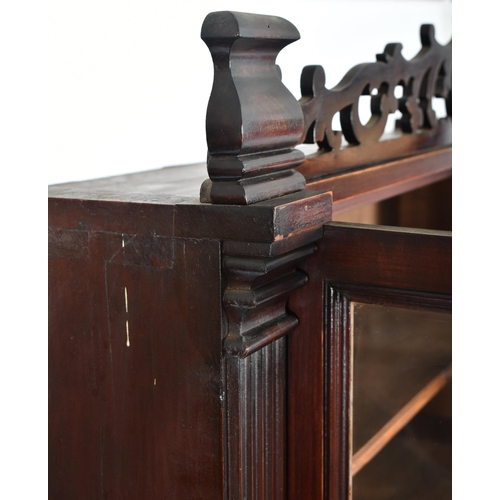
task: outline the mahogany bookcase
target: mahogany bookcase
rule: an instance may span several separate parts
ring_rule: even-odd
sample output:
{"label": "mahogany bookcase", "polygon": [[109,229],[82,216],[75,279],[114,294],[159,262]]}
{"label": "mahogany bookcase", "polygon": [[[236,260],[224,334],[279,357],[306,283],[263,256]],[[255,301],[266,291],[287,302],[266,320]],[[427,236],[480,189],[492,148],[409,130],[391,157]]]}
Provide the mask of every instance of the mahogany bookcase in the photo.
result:
{"label": "mahogany bookcase", "polygon": [[[322,66],[305,66],[301,79],[302,97],[298,102],[283,84],[275,58],[282,48],[300,38],[296,27],[281,17],[219,11],[206,16],[201,34],[214,59],[214,82],[206,117],[208,157],[205,163],[53,186],[49,189],[49,495],[52,499],[376,499],[451,498],[451,46],[436,43],[432,25],[421,26],[422,50],[410,61],[401,57],[401,44],[391,43],[372,62],[354,66],[335,88],[327,90]],[[362,98],[370,101],[371,118],[363,124],[358,110]],[[447,116],[437,117],[433,105],[442,98]],[[317,144],[317,150],[306,157],[301,144]],[[387,131],[389,115],[397,114],[395,130]],[[335,130],[331,120],[338,114],[342,130]]]}

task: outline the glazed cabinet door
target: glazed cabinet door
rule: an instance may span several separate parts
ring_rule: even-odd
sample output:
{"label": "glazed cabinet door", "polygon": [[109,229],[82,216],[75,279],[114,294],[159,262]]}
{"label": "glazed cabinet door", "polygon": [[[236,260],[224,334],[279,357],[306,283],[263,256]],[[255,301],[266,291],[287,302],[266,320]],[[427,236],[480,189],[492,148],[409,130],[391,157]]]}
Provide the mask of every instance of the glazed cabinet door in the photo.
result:
{"label": "glazed cabinet door", "polygon": [[451,232],[343,223],[326,224],[317,254],[306,266],[310,282],[302,295],[293,299],[290,306],[303,322],[290,338],[289,355],[290,390],[289,417],[290,440],[289,489],[291,498],[298,498],[309,489],[316,498],[364,500],[393,499],[445,499],[451,497]]}

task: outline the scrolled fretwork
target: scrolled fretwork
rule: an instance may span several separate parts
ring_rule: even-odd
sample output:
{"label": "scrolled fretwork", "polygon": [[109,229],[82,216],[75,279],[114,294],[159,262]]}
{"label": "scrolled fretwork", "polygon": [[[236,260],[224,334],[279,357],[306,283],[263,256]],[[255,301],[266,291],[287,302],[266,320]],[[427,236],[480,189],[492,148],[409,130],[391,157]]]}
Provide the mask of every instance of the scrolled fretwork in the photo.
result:
{"label": "scrolled fretwork", "polygon": [[[232,12],[217,12],[208,15],[202,29],[202,37],[209,48],[214,62],[214,82],[207,112],[208,173],[210,178],[201,187],[201,201],[228,204],[253,204],[305,189],[306,181],[352,169],[356,169],[451,145],[451,42],[444,46],[435,41],[433,25],[423,25],[420,32],[422,48],[412,60],[405,60],[400,42],[388,44],[375,62],[360,64],[352,68],[333,89],[325,88],[325,73],[322,66],[305,66],[301,78],[301,98],[298,102],[282,83],[280,69],[274,62],[281,49],[300,38],[296,27],[282,18]],[[361,123],[359,106],[362,96],[369,96],[371,116],[367,123]],[[432,105],[434,96],[445,100],[446,118],[438,119]],[[295,145],[314,142],[320,147],[317,152],[306,157]],[[394,133],[385,134],[389,115],[400,112]],[[332,119],[338,114],[342,130],[334,130]],[[399,86],[402,90],[401,95],[394,93]]]}
{"label": "scrolled fretwork", "polygon": [[[398,43],[388,44],[382,54],[378,54],[376,62],[357,65],[348,72],[337,86],[329,90],[325,86],[325,74],[322,66],[306,66],[302,72],[301,81],[302,98],[300,102],[304,115],[305,127],[301,142],[318,144],[323,151],[340,151],[343,137],[350,145],[370,147],[379,140],[384,132],[389,115],[399,110],[402,116],[396,123],[397,130],[406,134],[413,134],[438,128],[438,120],[432,106],[432,97],[441,97],[445,99],[448,118],[451,117],[451,42],[443,47],[435,39],[433,25],[422,25],[421,30],[422,48],[412,60],[406,60],[402,55],[402,45]],[[360,96],[371,95],[371,117],[366,124],[361,124],[358,107]],[[336,113],[340,114],[341,131],[332,129],[332,120]],[[397,85],[403,88],[403,95],[397,99],[395,92]],[[391,156],[390,146],[386,153]],[[359,158],[359,163],[363,164],[363,159]]]}

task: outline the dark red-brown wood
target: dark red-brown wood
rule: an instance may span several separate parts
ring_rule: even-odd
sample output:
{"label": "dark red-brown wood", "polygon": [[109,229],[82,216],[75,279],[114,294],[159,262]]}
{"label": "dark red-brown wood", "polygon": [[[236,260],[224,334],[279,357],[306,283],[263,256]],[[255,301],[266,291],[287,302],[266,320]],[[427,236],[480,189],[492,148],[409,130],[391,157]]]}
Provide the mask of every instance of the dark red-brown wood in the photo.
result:
{"label": "dark red-brown wood", "polygon": [[[362,300],[441,310],[450,309],[450,236],[444,233],[338,224],[322,226],[337,214],[451,177],[450,119],[434,122],[431,96],[451,97],[449,47],[436,46],[430,27],[423,30],[423,50],[413,62],[402,60],[399,45],[388,46],[378,62],[352,69],[345,89],[321,89],[321,70],[305,71],[311,92],[299,104],[282,84],[275,58],[281,49],[300,37],[295,27],[283,18],[221,11],[207,16],[201,32],[214,60],[214,84],[207,114],[208,169],[210,180],[203,184],[200,203],[196,194],[205,165],[194,165],[51,187],[49,203],[49,494],[52,499],[83,498],[267,498],[346,498],[349,487],[349,301]],[[341,104],[343,130],[352,146],[340,150],[320,130],[332,109]],[[373,122],[366,131],[355,123],[355,100],[372,85],[387,98],[372,97]],[[386,114],[397,104],[402,112],[401,137],[378,142]],[[294,147],[306,133],[324,149],[306,159]],[[387,200],[384,211],[397,204],[405,221],[417,198],[407,194],[406,203]],[[397,103],[391,92],[402,82],[406,93]],[[388,87],[379,78],[391,76]]]}
{"label": "dark red-brown wood", "polygon": [[450,177],[452,155],[451,148],[444,148],[439,150],[420,154],[406,158],[348,172],[317,179],[308,180],[307,189],[332,192],[334,213],[339,213],[369,203],[381,201],[421,187],[429,185]]}
{"label": "dark red-brown wood", "polygon": [[298,328],[289,336],[288,367],[289,492],[292,499],[304,498],[309,494],[312,498],[347,499],[350,486],[350,473],[349,468],[351,452],[349,441],[350,425],[351,333],[350,302],[354,301],[447,311],[451,310],[451,233],[446,232],[340,223],[325,224],[323,237],[318,243],[318,252],[304,263],[302,268],[309,278],[308,284],[291,297],[290,306],[300,318]]}
{"label": "dark red-brown wood", "polygon": [[235,12],[216,12],[208,15],[204,22],[201,35],[211,52],[214,64],[214,83],[208,106],[206,124],[209,156],[208,161],[208,171],[210,178],[202,189],[202,200],[215,203],[250,204],[303,189],[306,185],[303,176],[292,169],[303,161],[305,154],[293,148],[303,133],[303,116],[299,105],[293,96],[281,82],[281,73],[274,62],[280,50],[300,38],[299,32],[290,22],[275,16],[265,16]]}
{"label": "dark red-brown wood", "polygon": [[[411,154],[426,148],[451,144],[451,123],[449,119],[438,121],[432,106],[432,98],[437,97],[445,99],[448,117],[451,118],[451,43],[442,47],[435,39],[433,25],[423,25],[420,32],[422,45],[420,52],[409,62],[401,55],[402,43],[389,43],[382,54],[377,54],[377,62],[360,64],[352,68],[344,77],[339,84],[330,90],[325,89],[325,74],[322,66],[308,66],[304,68],[301,78],[302,97],[300,102],[305,116],[305,131],[302,140],[309,143],[316,143],[325,151],[336,151],[328,156],[333,170],[356,166],[367,162],[380,161]],[[399,131],[406,135],[414,134],[409,141],[408,137],[376,144],[385,131],[388,116],[397,111],[401,111],[401,117],[396,124]],[[371,117],[365,125],[361,123],[358,110],[359,100],[363,95],[371,96],[370,101]],[[332,119],[336,113],[340,114],[342,131],[332,131]],[[358,147],[340,149],[342,138]],[[398,85],[402,88],[402,96],[396,99],[395,90]],[[440,130],[422,134],[422,130],[436,129]]]}
{"label": "dark red-brown wood", "polygon": [[[299,106],[281,81],[281,73],[275,62],[278,51],[300,37],[296,28],[283,18],[233,12],[216,12],[206,16],[201,35],[209,48],[214,62],[214,82],[207,112],[208,170],[210,177],[201,187],[201,201],[231,204],[250,204],[304,189],[304,175],[309,181],[330,175],[374,165],[451,145],[451,43],[442,47],[435,39],[433,25],[422,25],[421,30],[422,49],[411,61],[404,60],[401,43],[388,44],[376,62],[360,64],[352,68],[337,86],[329,90],[325,88],[325,75],[322,66],[305,66],[301,78],[302,97]],[[361,124],[358,107],[361,96],[370,96],[371,119],[365,124]],[[319,144],[318,152],[307,157],[305,163],[303,153],[293,147],[302,142]],[[433,99],[442,98],[446,102],[447,117],[438,119],[433,108]],[[389,114],[400,112],[395,131],[388,133],[386,126]],[[332,130],[332,119],[338,113],[340,117],[342,131]],[[402,95],[396,97],[397,88],[402,89]]]}
{"label": "dark red-brown wood", "polygon": [[364,225],[352,225],[344,223],[331,223],[324,226],[323,247],[330,249],[328,257],[323,262],[322,271],[328,279],[339,283],[349,282],[433,293],[451,294],[451,232]]}
{"label": "dark red-brown wood", "polygon": [[141,213],[128,206],[127,218],[107,221],[106,228],[51,229],[49,272],[49,497],[55,499],[222,498],[224,484],[222,464],[224,455],[221,401],[223,390],[222,378],[219,245],[218,241],[175,239],[168,235],[146,236],[130,231],[131,222],[141,220]]}

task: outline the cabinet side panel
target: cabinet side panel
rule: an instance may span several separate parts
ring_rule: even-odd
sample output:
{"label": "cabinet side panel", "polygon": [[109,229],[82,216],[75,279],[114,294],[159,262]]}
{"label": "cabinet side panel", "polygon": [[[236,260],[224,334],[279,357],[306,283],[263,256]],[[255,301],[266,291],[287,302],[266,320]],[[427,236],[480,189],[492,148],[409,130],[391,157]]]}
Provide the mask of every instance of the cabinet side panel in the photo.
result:
{"label": "cabinet side panel", "polygon": [[178,240],[107,232],[55,231],[51,236],[49,281],[49,497],[56,499],[110,499],[223,498],[221,382],[220,254],[218,242],[203,240]]}

